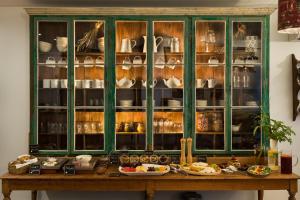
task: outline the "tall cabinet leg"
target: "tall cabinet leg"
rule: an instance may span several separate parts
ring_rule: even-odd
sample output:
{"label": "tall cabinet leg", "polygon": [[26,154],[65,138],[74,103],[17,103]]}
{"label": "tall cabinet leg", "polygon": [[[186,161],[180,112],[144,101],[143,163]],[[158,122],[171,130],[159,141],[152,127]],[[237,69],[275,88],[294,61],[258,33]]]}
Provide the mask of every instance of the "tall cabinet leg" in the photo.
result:
{"label": "tall cabinet leg", "polygon": [[32,200],[37,200],[37,191],[35,190],[33,190],[31,196],[32,196]]}
{"label": "tall cabinet leg", "polygon": [[264,196],[264,190],[258,190],[258,200],[263,200]]}

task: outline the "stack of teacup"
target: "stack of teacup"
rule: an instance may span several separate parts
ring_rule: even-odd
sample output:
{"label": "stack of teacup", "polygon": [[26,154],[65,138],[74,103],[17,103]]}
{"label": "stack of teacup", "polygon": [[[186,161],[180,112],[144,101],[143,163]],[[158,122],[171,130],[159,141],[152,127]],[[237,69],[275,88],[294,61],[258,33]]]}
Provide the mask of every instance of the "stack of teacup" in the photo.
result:
{"label": "stack of teacup", "polygon": [[56,46],[59,52],[66,52],[67,50],[68,42],[68,38],[66,37],[56,37]]}
{"label": "stack of teacup", "polygon": [[75,88],[104,88],[104,80],[94,79],[96,80],[91,80],[85,79],[87,80],[75,80]]}
{"label": "stack of teacup", "polygon": [[104,50],[105,46],[105,44],[104,37],[100,37],[102,38],[98,38],[98,47],[100,51],[100,52],[104,52],[105,48]]}
{"label": "stack of teacup", "polygon": [[67,88],[68,82],[68,80],[66,79],[43,79],[43,88]]}

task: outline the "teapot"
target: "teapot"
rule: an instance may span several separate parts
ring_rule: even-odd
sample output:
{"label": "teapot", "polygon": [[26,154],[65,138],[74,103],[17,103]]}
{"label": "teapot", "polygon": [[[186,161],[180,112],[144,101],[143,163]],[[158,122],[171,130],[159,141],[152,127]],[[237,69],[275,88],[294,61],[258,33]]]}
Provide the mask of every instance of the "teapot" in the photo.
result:
{"label": "teapot", "polygon": [[84,66],[87,67],[93,67],[94,61],[92,57],[90,56],[86,56],[84,59]]}
{"label": "teapot", "polygon": [[139,67],[143,67],[143,62],[141,56],[135,56],[133,59],[133,63],[132,61],[133,67],[137,67],[135,68]]}
{"label": "teapot", "polygon": [[131,88],[136,82],[136,80],[135,79],[131,80],[125,77],[124,77],[118,81],[117,79],[116,81],[116,85],[121,88]]}
{"label": "teapot", "polygon": [[67,59],[65,57],[61,57],[59,61],[56,63],[60,66],[59,67],[63,68],[67,68]]}
{"label": "teapot", "polygon": [[155,60],[155,64],[154,67],[161,69],[163,69],[165,64],[165,60],[164,56],[160,56]]}
{"label": "teapot", "polygon": [[104,58],[101,56],[99,56],[97,57],[95,63],[96,61],[96,67],[104,67]]}
{"label": "teapot", "polygon": [[182,81],[179,79],[173,76],[167,80],[165,79],[163,79],[164,83],[168,88],[172,88],[179,87],[182,85]]}
{"label": "teapot", "polygon": [[131,68],[132,63],[129,57],[125,57],[123,61],[122,69],[126,70],[130,70]]}
{"label": "teapot", "polygon": [[56,62],[54,57],[49,57],[47,58],[45,63],[48,64],[45,66],[50,67],[55,67]]}
{"label": "teapot", "polygon": [[218,57],[212,56],[211,56],[208,61],[210,67],[218,67],[219,61],[217,58]]}
{"label": "teapot", "polygon": [[[147,81],[141,80],[142,82],[142,86],[145,87],[146,87]],[[155,78],[153,81],[153,87],[155,87],[157,82],[157,80]]]}

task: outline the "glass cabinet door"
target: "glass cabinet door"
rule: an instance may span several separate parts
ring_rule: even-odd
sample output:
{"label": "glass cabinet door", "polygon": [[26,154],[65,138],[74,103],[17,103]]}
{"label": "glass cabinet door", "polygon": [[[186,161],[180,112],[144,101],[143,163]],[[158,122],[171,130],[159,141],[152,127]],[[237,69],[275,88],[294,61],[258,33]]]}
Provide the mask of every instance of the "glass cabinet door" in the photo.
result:
{"label": "glass cabinet door", "polygon": [[38,127],[37,139],[40,150],[67,150],[68,139],[67,136],[67,118],[68,94],[67,90],[68,84],[68,61],[67,63],[68,46],[67,29],[68,23],[63,21],[37,21],[37,40],[38,48],[36,49],[37,61],[37,78],[38,82],[37,87],[37,129]]}
{"label": "glass cabinet door", "polygon": [[225,21],[203,20],[195,20],[195,74],[194,72],[195,79],[195,137],[195,144],[196,150],[225,150],[224,140],[225,136],[224,131],[225,121],[224,123],[225,101],[225,66],[226,28],[225,30],[226,25]]}
{"label": "glass cabinet door", "polygon": [[115,71],[116,84],[115,99],[116,110],[115,117],[115,150],[145,150],[146,146],[146,136],[147,102],[146,90],[147,82],[147,65],[146,61],[147,53],[147,48],[146,44],[147,36],[147,22],[143,21],[124,21],[118,20],[115,25],[116,29],[116,44],[115,48],[116,52],[115,64],[116,62]]}
{"label": "glass cabinet door", "polygon": [[75,34],[74,39],[74,46],[75,50],[74,61],[74,69],[75,77],[74,75],[75,99],[75,113],[74,117],[75,121],[74,125],[75,127],[75,150],[104,150],[104,100],[105,92],[104,85],[105,79],[104,74],[105,56],[105,38],[104,33],[105,21],[81,21],[79,20],[74,22],[74,30]]}
{"label": "glass cabinet door", "polygon": [[153,118],[153,140],[154,150],[180,150],[180,140],[183,136],[184,124],[184,111],[183,107],[184,103],[184,57],[185,37],[185,25],[183,21],[154,21],[153,24],[153,100],[153,107],[154,111]]}
{"label": "glass cabinet door", "polygon": [[260,144],[260,134],[253,136],[254,123],[254,119],[260,112],[262,88],[261,82],[262,64],[262,22],[256,21],[232,21],[232,64],[231,68],[232,70],[231,74],[232,98],[232,150],[252,150]]}

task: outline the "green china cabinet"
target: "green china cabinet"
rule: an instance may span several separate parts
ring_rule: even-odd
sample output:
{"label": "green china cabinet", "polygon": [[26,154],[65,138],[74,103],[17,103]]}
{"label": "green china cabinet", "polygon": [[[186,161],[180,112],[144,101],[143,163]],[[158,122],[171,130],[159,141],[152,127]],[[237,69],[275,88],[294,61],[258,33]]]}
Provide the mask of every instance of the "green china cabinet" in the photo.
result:
{"label": "green china cabinet", "polygon": [[180,149],[180,138],[193,138],[193,153],[209,155],[253,154],[256,148],[268,142],[260,135],[253,135],[254,117],[261,112],[269,113],[268,83],[269,69],[269,19],[268,15],[250,16],[164,15],[97,15],[93,13],[89,15],[31,15],[31,120],[30,145],[38,145],[40,154],[58,155],[91,154],[108,154],[113,152],[128,151],[132,153],[142,153],[146,150],[152,150],[157,153],[178,154]]}

